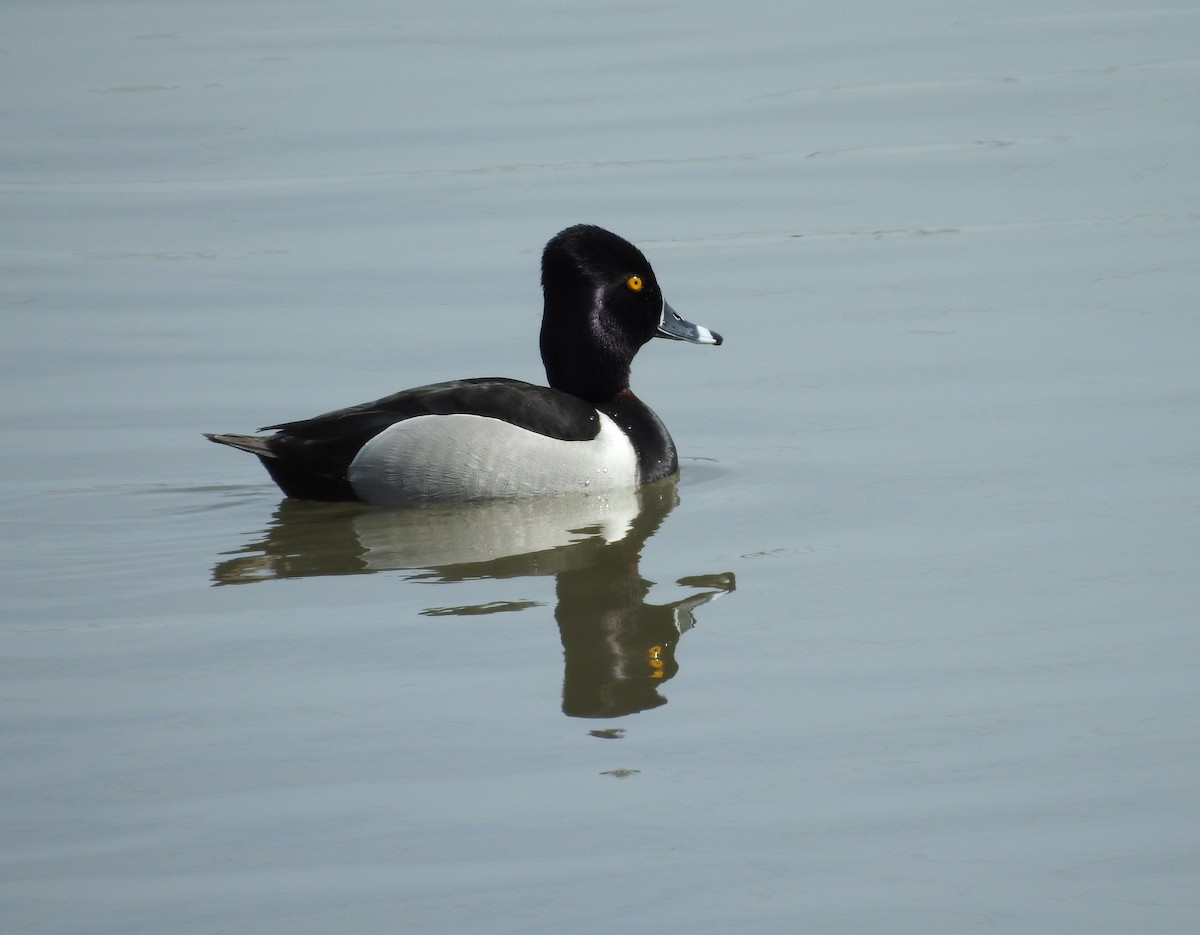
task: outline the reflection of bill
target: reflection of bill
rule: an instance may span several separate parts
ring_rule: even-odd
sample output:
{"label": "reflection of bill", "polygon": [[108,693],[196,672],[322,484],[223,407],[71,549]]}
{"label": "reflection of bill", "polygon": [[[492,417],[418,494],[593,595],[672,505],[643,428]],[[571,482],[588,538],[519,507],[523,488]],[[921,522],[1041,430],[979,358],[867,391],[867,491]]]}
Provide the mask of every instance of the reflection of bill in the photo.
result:
{"label": "reflection of bill", "polygon": [[[679,501],[674,478],[644,487],[589,495],[458,504],[436,504],[400,510],[365,509],[357,505],[282,500],[264,537],[237,550],[213,569],[214,582],[221,585],[285,578],[411,570],[413,580],[449,582],[553,575],[556,579],[556,616],[565,655],[563,712],[574,717],[617,717],[666,703],[656,689],[678,671],[674,649],[681,635],[695,624],[694,611],[717,595],[735,589],[732,573],[680,579],[679,584],[704,590],[658,606],[645,601],[651,586],[639,573],[640,550]],[[460,616],[526,609],[539,603],[501,601],[455,607],[434,607],[422,612],[429,616]]]}
{"label": "reflection of bill", "polygon": [[668,604],[658,605],[645,601],[652,583],[640,577],[635,563],[619,550],[606,550],[592,568],[558,574],[556,616],[564,649],[565,664],[562,708],[568,716],[610,718],[652,708],[667,702],[656,689],[679,671],[674,652],[680,636],[695,624],[694,610],[723,592],[732,590],[735,584],[731,573],[681,581],[710,589]]}

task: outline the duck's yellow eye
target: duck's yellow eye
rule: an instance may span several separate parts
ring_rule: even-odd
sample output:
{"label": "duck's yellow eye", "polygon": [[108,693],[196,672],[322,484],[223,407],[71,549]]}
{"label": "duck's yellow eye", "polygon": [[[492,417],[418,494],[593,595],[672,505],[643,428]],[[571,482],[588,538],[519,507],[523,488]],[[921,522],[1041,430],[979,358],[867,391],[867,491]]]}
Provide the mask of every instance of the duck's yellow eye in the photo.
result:
{"label": "duck's yellow eye", "polygon": [[627,279],[626,284],[628,288],[635,292],[640,292],[644,286],[644,281],[639,275],[632,275]]}

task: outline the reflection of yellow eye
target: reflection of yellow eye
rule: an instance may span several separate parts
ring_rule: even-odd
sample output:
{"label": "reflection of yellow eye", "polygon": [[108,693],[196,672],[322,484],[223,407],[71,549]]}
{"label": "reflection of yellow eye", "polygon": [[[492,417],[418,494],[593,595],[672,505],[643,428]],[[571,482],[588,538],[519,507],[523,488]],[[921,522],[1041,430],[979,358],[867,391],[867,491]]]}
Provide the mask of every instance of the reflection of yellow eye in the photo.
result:
{"label": "reflection of yellow eye", "polygon": [[632,275],[627,279],[626,284],[628,288],[635,292],[639,292],[643,289],[644,283],[642,278],[637,275]]}

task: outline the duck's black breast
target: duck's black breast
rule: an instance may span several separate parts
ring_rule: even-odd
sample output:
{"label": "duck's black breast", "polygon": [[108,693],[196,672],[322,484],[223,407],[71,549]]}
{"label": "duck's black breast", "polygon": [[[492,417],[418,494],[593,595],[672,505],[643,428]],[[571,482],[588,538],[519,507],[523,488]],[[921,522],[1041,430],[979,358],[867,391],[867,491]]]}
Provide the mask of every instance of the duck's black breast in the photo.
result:
{"label": "duck's black breast", "polygon": [[598,406],[599,410],[612,418],[629,439],[637,456],[639,483],[647,484],[675,474],[678,470],[678,456],[673,440],[661,419],[627,387],[609,401]]}
{"label": "duck's black breast", "polygon": [[259,456],[273,478],[288,496],[321,500],[359,499],[347,477],[348,467],[365,444],[393,424],[421,416],[464,414],[496,419],[546,437],[564,441],[587,441],[596,437],[601,425],[595,406],[559,390],[505,378],[476,378],[439,383],[410,389],[368,403],[319,415],[313,418],[263,427],[277,433],[264,441],[270,456]]}

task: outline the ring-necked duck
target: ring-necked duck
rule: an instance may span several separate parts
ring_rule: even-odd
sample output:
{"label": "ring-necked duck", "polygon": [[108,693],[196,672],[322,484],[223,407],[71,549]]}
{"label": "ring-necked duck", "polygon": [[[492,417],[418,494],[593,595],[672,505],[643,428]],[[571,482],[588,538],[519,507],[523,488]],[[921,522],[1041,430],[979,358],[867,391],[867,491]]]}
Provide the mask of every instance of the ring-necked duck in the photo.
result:
{"label": "ring-necked duck", "polygon": [[722,344],[721,335],[684,320],[667,304],[649,262],[635,246],[602,228],[579,224],[561,232],[548,242],[541,261],[544,304],[540,346],[549,388],[505,378],[475,378],[428,385],[310,419],[265,427],[274,435],[207,434],[210,440],[256,454],[286,496],[304,499],[394,504],[434,500],[467,500],[522,497],[638,486],[678,472],[677,450],[663,423],[629,388],[630,364],[640,347],[656,336],[710,345]]}

